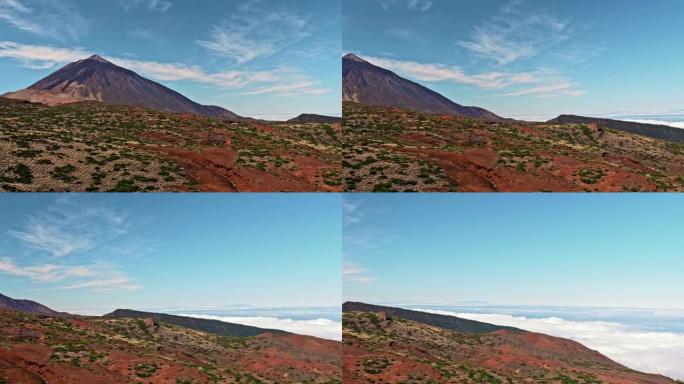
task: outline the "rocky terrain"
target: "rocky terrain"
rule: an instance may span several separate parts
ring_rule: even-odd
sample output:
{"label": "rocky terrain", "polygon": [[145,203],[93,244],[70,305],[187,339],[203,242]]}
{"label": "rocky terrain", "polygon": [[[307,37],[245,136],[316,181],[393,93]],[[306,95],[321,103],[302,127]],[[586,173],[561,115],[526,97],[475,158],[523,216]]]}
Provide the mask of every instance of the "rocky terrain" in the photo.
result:
{"label": "rocky terrain", "polygon": [[[370,383],[403,384],[471,383],[508,384],[528,383],[551,384],[674,384],[678,382],[665,377],[637,372],[615,362],[596,351],[591,350],[574,341],[520,330],[501,329],[494,331],[467,332],[439,327],[393,315],[388,315],[386,311],[374,312],[345,311],[343,317],[343,382],[353,384]],[[430,315],[425,315],[424,320],[429,321]]]}
{"label": "rocky terrain", "polygon": [[92,101],[54,106],[0,98],[0,190],[9,191],[254,191],[341,191],[341,129],[339,124],[299,123],[269,123],[254,121],[231,121],[194,114],[172,113],[137,107],[121,106]]}
{"label": "rocky terrain", "polygon": [[351,53],[343,56],[343,101],[349,101],[374,106],[392,107],[430,113],[462,115],[487,120],[498,121],[503,119],[490,111],[477,107],[468,107],[460,105],[433,91],[421,85],[403,78],[388,70],[372,64]]}
{"label": "rocky terrain", "polygon": [[81,384],[85,383],[112,384],[130,383],[161,384],[190,384],[213,383],[258,384],[293,383],[340,384],[340,343],[301,335],[265,332],[254,336],[236,336],[218,335],[169,324],[153,317],[125,318],[35,315],[0,309],[0,384]]}
{"label": "rocky terrain", "polygon": [[467,192],[510,191],[530,192],[539,191],[599,191],[603,192],[638,191],[684,191],[684,144],[601,127],[596,124],[533,123],[510,121],[487,121],[463,116],[416,112],[404,109],[371,106],[345,101],[343,108],[343,132],[345,143],[342,162],[346,191],[463,191]]}

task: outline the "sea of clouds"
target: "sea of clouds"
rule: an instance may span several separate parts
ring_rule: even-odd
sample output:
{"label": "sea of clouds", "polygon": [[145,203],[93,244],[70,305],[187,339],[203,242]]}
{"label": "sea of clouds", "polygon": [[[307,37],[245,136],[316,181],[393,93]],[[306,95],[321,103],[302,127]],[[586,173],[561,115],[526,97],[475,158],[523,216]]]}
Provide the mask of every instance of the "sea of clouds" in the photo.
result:
{"label": "sea of clouds", "polygon": [[341,322],[333,319],[325,318],[298,319],[270,316],[224,316],[207,314],[189,313],[178,313],[178,315],[204,319],[209,319],[264,328],[282,330],[293,333],[340,341],[342,338],[342,326]]}
{"label": "sea of clouds", "polygon": [[674,121],[662,120],[643,118],[621,118],[620,120],[628,121],[647,124],[665,125],[673,127],[678,128],[684,129],[684,121]]}
{"label": "sea of clouds", "polygon": [[[590,348],[598,351],[612,359],[635,370],[664,375],[684,381],[684,332],[680,329],[663,327],[662,324],[667,324],[671,321],[681,322],[681,314],[668,311],[653,311],[649,314],[654,318],[659,318],[654,322],[662,325],[651,327],[643,323],[643,317],[626,317],[624,322],[619,320],[622,312],[616,311],[614,321],[569,319],[556,316],[535,316],[500,313],[483,313],[481,308],[477,313],[425,308],[413,308],[418,311],[454,316],[498,325],[511,326],[526,330],[574,340]],[[601,317],[607,317],[604,309]]]}

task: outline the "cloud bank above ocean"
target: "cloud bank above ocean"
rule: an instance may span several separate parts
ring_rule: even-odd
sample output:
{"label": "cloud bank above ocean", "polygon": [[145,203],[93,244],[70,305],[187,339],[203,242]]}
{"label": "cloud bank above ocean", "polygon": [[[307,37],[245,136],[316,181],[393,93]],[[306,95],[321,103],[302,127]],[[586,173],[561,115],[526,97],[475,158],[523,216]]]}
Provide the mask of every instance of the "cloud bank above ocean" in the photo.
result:
{"label": "cloud bank above ocean", "polygon": [[523,316],[515,316],[507,314],[463,313],[443,310],[423,309],[415,309],[425,312],[459,317],[498,325],[511,326],[534,332],[575,340],[590,348],[598,351],[612,359],[635,370],[665,375],[680,380],[684,379],[684,367],[681,363],[684,359],[684,333],[648,330],[637,326],[630,326],[616,322],[600,321],[585,321],[567,320],[557,317],[532,318]]}
{"label": "cloud bank above ocean", "polygon": [[178,315],[204,319],[217,320],[225,322],[247,325],[256,327],[282,330],[293,333],[340,341],[342,337],[342,326],[341,322],[324,318],[297,320],[286,318],[263,316],[221,316],[201,314],[184,313]]}

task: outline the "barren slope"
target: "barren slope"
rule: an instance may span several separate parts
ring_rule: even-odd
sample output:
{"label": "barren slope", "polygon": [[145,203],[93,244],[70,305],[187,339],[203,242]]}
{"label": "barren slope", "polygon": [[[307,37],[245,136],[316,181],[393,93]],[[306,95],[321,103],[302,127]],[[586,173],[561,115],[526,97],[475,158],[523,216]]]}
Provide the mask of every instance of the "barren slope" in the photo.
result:
{"label": "barren slope", "polygon": [[684,191],[684,143],[676,143],[609,129],[603,129],[593,125],[513,122],[490,122],[458,116],[428,114],[392,108],[373,107],[347,102],[343,106],[343,130],[345,145],[342,163],[345,175],[345,190],[351,191],[593,191]]}
{"label": "barren slope", "polygon": [[301,335],[278,335],[267,333],[251,337],[238,337],[220,336],[162,323],[155,324],[151,319],[121,319],[66,317],[40,317],[0,309],[0,379],[7,383],[36,384],[80,384],[87,383],[110,384],[133,383],[160,384],[165,383],[180,384],[227,383],[254,384],[295,383],[340,384],[340,343]]}
{"label": "barren slope", "polygon": [[345,312],[343,316],[343,382],[351,384],[374,383],[399,384],[427,384],[446,383],[473,384],[479,383],[502,384],[526,383],[551,384],[677,384],[672,380],[661,376],[639,373],[612,361],[598,352],[589,349],[574,341],[530,332],[502,330],[485,333],[470,333],[453,331],[397,317],[388,317],[385,312]]}
{"label": "barren slope", "polygon": [[50,107],[43,105],[0,98],[0,190],[38,191],[337,191],[341,189],[340,161],[341,141],[340,125],[309,123],[262,123],[254,121],[233,122],[191,114],[176,114],[147,109],[87,102]]}

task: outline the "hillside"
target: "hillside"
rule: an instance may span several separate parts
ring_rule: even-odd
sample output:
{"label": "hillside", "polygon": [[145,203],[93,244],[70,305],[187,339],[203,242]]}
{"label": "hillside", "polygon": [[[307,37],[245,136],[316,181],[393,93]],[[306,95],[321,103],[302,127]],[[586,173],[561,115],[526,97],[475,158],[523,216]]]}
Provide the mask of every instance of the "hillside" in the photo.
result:
{"label": "hillside", "polygon": [[301,114],[294,118],[287,120],[288,122],[293,123],[321,123],[338,124],[342,122],[342,118],[338,117],[329,116],[314,114]]}
{"label": "hillside", "polygon": [[[386,312],[361,312],[353,311],[343,313],[343,382],[351,384],[374,383],[405,384],[461,383],[465,384],[488,383],[493,384],[524,383],[551,384],[677,384],[673,380],[660,376],[636,372],[613,361],[598,352],[589,349],[574,341],[530,332],[503,330],[481,333],[458,332],[406,319],[400,316],[391,316]],[[434,322],[428,314],[422,319],[427,322]]]}
{"label": "hillside", "polygon": [[623,191],[684,191],[684,144],[661,140],[630,133],[583,124],[534,123],[507,121],[494,122],[452,115],[438,115],[385,107],[374,107],[346,101],[343,106],[343,135],[346,143],[342,161],[346,191],[452,191],[475,192],[499,191],[520,192],[551,191],[567,192],[576,191],[618,192]]}
{"label": "hillside", "polygon": [[236,337],[255,336],[268,332],[275,334],[288,334],[284,331],[271,329],[265,329],[244,325],[231,323],[215,320],[194,318],[160,313],[155,313],[131,310],[127,309],[118,309],[103,316],[106,318],[116,318],[120,319],[129,318],[141,318],[139,319],[151,318],[164,323],[205,332],[223,336],[232,336]]}
{"label": "hillside", "polygon": [[58,70],[25,89],[4,94],[3,97],[52,105],[64,104],[82,101],[98,101],[110,104],[142,107],[170,112],[183,113],[190,113],[231,120],[242,120],[243,118],[221,107],[201,105],[170,89],[160,84],[145,78],[132,71],[114,64],[97,55],[93,55],[88,58],[71,63]]}
{"label": "hillside", "polygon": [[343,312],[366,312],[383,313],[389,317],[397,317],[422,323],[454,331],[473,333],[483,333],[501,330],[521,331],[511,327],[498,326],[473,320],[463,319],[452,316],[441,315],[398,308],[389,307],[356,302],[347,302],[343,304]]}
{"label": "hillside", "polygon": [[684,129],[661,125],[641,123],[610,119],[586,117],[571,115],[561,115],[549,121],[549,123],[564,124],[595,124],[601,128],[607,128],[652,137],[657,139],[666,140],[677,142],[684,142]]}
{"label": "hillside", "polygon": [[158,384],[207,384],[211,383],[262,384],[289,383],[340,384],[340,343],[302,335],[264,333],[257,336],[243,337],[221,336],[177,326],[151,319],[76,317],[52,317],[29,315],[0,309],[0,382],[28,384],[80,384],[87,383],[110,384],[133,383]]}
{"label": "hillside", "polygon": [[390,71],[372,64],[351,53],[343,56],[343,101],[350,101],[372,106],[392,107],[429,113],[461,115],[486,120],[498,121],[504,119],[483,108],[462,106],[448,99],[440,94],[412,81],[405,79]]}
{"label": "hillside", "polygon": [[53,106],[0,98],[0,191],[220,191],[224,192],[247,191],[340,191],[340,164],[341,134],[339,125],[308,123],[267,123],[255,121],[231,121],[191,114],[179,114],[135,107],[119,106],[96,102],[84,102]]}
{"label": "hillside", "polygon": [[21,300],[13,299],[4,295],[0,294],[0,309],[5,309],[25,313],[37,315],[49,315],[54,316],[59,315],[62,313],[53,310],[39,303],[29,300]]}

